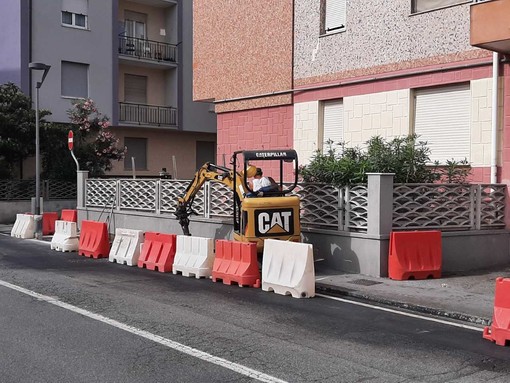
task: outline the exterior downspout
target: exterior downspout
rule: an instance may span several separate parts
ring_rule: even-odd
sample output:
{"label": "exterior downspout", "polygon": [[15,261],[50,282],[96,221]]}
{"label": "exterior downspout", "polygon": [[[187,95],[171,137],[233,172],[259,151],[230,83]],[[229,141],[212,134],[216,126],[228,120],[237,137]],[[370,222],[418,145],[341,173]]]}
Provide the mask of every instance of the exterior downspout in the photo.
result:
{"label": "exterior downspout", "polygon": [[493,56],[493,70],[492,93],[492,116],[491,139],[491,166],[490,183],[493,184],[497,183],[497,155],[498,143],[497,139],[498,135],[498,87],[499,61],[499,53],[494,51]]}

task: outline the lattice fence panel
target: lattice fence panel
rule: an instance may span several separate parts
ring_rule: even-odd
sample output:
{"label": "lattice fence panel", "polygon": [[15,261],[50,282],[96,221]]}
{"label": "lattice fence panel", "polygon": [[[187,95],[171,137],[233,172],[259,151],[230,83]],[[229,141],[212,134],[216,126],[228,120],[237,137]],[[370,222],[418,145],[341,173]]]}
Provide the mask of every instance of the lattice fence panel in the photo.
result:
{"label": "lattice fence panel", "polygon": [[0,180],[0,200],[25,200],[30,199],[35,196],[35,180]]}
{"label": "lattice fence panel", "polygon": [[362,232],[366,232],[368,227],[368,185],[360,184],[348,187],[344,189],[346,209],[347,210],[346,217],[346,225],[350,232],[350,230]]}
{"label": "lattice fence panel", "polygon": [[63,199],[75,199],[77,196],[77,186],[75,182],[62,181],[58,180],[49,180],[44,182],[47,183],[48,193],[48,198],[52,200]]}
{"label": "lattice fence panel", "polygon": [[298,185],[294,190],[292,194],[300,196],[301,220],[301,225],[313,228],[329,228],[338,229],[339,223],[338,210],[339,206],[338,189],[332,185],[307,183]]}
{"label": "lattice fence panel", "polygon": [[113,203],[116,207],[117,180],[101,179],[88,179],[86,185],[86,207],[111,207]]}
{"label": "lattice fence panel", "polygon": [[474,190],[470,185],[444,184],[394,184],[393,228],[408,229],[428,228],[433,229],[470,229],[474,224],[473,220],[474,202]]}
{"label": "lattice fence panel", "polygon": [[156,197],[157,195],[156,190],[157,180],[138,180],[134,179],[132,180],[120,180],[120,202],[119,204],[121,209],[133,210],[152,211],[156,211]]}
{"label": "lattice fence panel", "polygon": [[214,216],[228,217],[232,217],[233,213],[233,202],[234,195],[232,190],[225,185],[221,183],[217,182],[211,182],[210,185],[211,185],[210,214]]}
{"label": "lattice fence panel", "polygon": [[[183,180],[160,180],[160,211],[173,214],[177,206],[178,198],[184,196],[186,189],[191,181]],[[197,194],[193,203],[193,210],[199,215],[204,216],[204,193],[203,188]]]}
{"label": "lattice fence panel", "polygon": [[506,191],[506,185],[494,185],[482,184],[480,187],[480,226],[482,229],[499,228],[504,228],[505,224],[504,219]]}

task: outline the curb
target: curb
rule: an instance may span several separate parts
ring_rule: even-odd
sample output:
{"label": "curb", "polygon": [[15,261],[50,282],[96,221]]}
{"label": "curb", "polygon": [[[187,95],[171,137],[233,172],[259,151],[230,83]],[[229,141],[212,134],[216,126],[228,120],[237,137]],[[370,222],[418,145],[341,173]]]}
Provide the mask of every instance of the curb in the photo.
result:
{"label": "curb", "polygon": [[481,327],[490,325],[491,320],[490,319],[467,314],[448,311],[447,310],[434,308],[397,301],[366,294],[337,286],[323,283],[316,283],[316,291],[320,292],[326,295],[341,297],[348,297],[353,299],[406,310],[439,317],[457,321],[465,322],[476,325]]}

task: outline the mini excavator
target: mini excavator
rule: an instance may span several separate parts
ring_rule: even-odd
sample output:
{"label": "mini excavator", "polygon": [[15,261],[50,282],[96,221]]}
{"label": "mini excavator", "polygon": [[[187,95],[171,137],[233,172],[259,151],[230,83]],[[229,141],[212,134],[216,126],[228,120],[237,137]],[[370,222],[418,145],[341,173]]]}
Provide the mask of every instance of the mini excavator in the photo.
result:
{"label": "mini excavator", "polygon": [[[234,228],[233,237],[235,241],[257,243],[257,252],[262,253],[264,240],[269,238],[290,241],[299,242],[301,234],[300,221],[300,200],[298,196],[290,194],[297,185],[298,173],[298,162],[296,150],[284,150],[236,151],[231,158],[232,169],[209,163],[205,163],[196,173],[193,179],[188,186],[183,196],[178,199],[175,215],[178,219],[184,235],[191,235],[189,229],[189,216],[194,213],[192,207],[194,199],[204,183],[208,181],[222,182],[233,191],[233,220]],[[272,165],[270,169],[275,169],[274,163],[279,163],[279,178],[278,183],[271,178],[272,186],[261,193],[253,192],[247,180],[255,175],[257,169],[251,163],[260,161]],[[284,184],[284,171],[293,171],[293,182]],[[237,167],[242,164],[243,170],[237,171]]]}

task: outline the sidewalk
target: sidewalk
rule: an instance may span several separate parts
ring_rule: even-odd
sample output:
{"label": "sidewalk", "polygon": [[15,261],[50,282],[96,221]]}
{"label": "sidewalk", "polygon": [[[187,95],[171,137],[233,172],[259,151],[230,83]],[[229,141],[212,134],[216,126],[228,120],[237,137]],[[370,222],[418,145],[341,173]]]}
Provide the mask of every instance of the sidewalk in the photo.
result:
{"label": "sidewalk", "polygon": [[[321,268],[320,263],[316,263],[316,292],[329,295],[334,295],[387,306],[466,322],[481,327],[488,324],[493,315],[494,290],[496,277],[510,277],[510,266],[500,268],[469,273],[462,273],[445,275],[439,279],[400,281],[396,281],[385,278],[371,277],[359,274],[346,274],[338,271]],[[0,233],[9,234],[13,225],[0,225]]]}
{"label": "sidewalk", "polygon": [[487,270],[483,270],[476,272],[445,275],[439,279],[397,281],[386,278],[371,277],[358,274],[343,274],[336,271],[316,269],[316,292],[320,293],[352,298],[359,300],[383,305],[471,323],[480,326],[488,325],[493,313],[495,279],[499,277],[510,277],[510,266]]}

